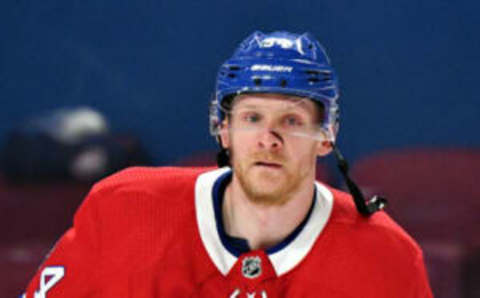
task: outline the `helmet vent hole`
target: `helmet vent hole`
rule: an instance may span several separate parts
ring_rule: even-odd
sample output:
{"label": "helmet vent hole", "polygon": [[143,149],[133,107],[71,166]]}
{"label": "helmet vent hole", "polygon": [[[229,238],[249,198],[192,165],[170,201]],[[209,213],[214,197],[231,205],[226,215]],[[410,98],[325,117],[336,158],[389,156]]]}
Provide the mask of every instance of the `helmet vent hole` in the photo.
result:
{"label": "helmet vent hole", "polygon": [[316,70],[306,70],[305,73],[311,75],[319,75],[320,73],[320,71]]}
{"label": "helmet vent hole", "polygon": [[320,79],[319,79],[315,77],[311,77],[313,78],[309,78],[308,81],[313,84],[313,83],[317,83],[320,82]]}
{"label": "helmet vent hole", "polygon": [[236,74],[232,73],[228,73],[228,77],[234,79],[232,78],[236,78]]}
{"label": "helmet vent hole", "polygon": [[236,65],[233,65],[229,66],[229,69],[232,71],[236,71],[240,70],[240,67]]}
{"label": "helmet vent hole", "polygon": [[282,87],[286,87],[287,85],[287,81],[284,79],[282,79],[280,83],[281,88]]}
{"label": "helmet vent hole", "polygon": [[262,79],[258,78],[254,78],[253,81],[256,86],[260,86],[262,83]]}

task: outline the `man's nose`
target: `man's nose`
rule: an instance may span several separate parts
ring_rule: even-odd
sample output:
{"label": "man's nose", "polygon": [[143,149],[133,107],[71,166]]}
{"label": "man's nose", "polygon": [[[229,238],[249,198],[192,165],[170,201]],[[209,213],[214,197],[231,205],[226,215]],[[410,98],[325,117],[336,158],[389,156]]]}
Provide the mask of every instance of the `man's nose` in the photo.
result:
{"label": "man's nose", "polygon": [[278,131],[271,127],[266,127],[259,132],[257,144],[261,148],[269,150],[277,150],[281,148],[283,144],[284,141],[282,136]]}

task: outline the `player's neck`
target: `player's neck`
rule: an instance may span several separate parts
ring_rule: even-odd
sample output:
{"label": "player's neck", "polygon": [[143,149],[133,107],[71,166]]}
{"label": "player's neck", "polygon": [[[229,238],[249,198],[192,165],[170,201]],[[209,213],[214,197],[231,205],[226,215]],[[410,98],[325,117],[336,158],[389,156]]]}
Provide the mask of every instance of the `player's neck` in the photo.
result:
{"label": "player's neck", "polygon": [[224,201],[222,210],[225,230],[228,235],[243,238],[247,240],[251,249],[269,248],[279,243],[283,240],[304,220],[307,215],[312,203],[314,188],[313,181],[305,181],[298,191],[293,194],[287,202],[281,205],[269,205],[259,204],[249,199],[239,184],[233,178],[232,181],[227,187],[224,196]]}

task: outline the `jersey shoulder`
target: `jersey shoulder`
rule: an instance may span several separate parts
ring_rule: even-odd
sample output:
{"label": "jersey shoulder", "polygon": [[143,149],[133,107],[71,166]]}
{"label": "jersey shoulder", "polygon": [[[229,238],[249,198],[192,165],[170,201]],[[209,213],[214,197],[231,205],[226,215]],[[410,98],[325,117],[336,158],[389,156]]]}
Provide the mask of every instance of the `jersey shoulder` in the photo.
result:
{"label": "jersey shoulder", "polygon": [[[344,192],[328,187],[333,196],[333,207],[326,225],[309,255],[304,261],[304,265],[298,273],[304,281],[305,288],[308,283],[320,291],[332,290],[332,294],[338,294],[337,290],[341,288],[350,293],[363,293],[365,297],[431,297],[425,271],[422,252],[417,243],[383,210],[368,217],[362,215],[357,211],[352,196]],[[318,280],[322,280],[322,276],[328,280],[327,287]],[[346,286],[344,280],[351,281]],[[322,269],[318,273],[318,267]]]}
{"label": "jersey shoulder", "polygon": [[116,173],[108,177],[103,179],[94,185],[92,189],[93,192],[100,192],[128,188],[137,188],[141,189],[158,188],[174,188],[184,184],[194,182],[199,175],[214,168],[190,167],[130,167]]}
{"label": "jersey shoulder", "polygon": [[194,196],[195,184],[198,176],[213,168],[191,168],[169,167],[132,167],[121,171],[106,178],[100,181],[93,186],[85,200],[77,211],[75,218],[84,213],[98,214],[105,218],[120,218],[117,214],[132,214],[132,218],[139,217],[139,221],[143,215],[152,215],[157,212],[170,215],[178,211],[194,210]]}
{"label": "jersey shoulder", "polygon": [[136,239],[125,244],[130,250],[138,252],[139,257],[144,256],[143,249],[152,248],[158,249],[179,236],[181,230],[186,235],[195,228],[195,184],[199,175],[209,168],[184,168],[162,167],[153,168],[143,167],[135,167],[126,169],[104,179],[93,186],[89,194],[75,214],[74,221],[75,231],[85,230],[85,227],[95,226],[88,231],[91,237],[96,238],[104,249],[112,248],[120,256],[124,250],[117,248],[128,239]]}
{"label": "jersey shoulder", "polygon": [[174,194],[178,197],[183,191],[193,189],[197,178],[201,174],[213,168],[160,167],[131,167],[114,174],[100,181],[93,186],[90,192],[91,195],[106,199],[110,196],[114,196],[127,193],[132,195],[128,197],[132,200],[150,197],[167,198],[169,194]]}

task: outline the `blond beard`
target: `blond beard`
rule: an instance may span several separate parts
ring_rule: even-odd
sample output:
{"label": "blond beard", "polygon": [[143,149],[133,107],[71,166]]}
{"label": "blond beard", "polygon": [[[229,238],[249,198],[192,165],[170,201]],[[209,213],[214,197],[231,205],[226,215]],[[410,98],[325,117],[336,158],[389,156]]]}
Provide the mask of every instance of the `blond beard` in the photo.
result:
{"label": "blond beard", "polygon": [[[247,163],[243,163],[236,162],[232,151],[231,153],[231,158],[233,166],[234,180],[236,176],[241,187],[250,201],[254,203],[269,206],[282,205],[289,201],[293,194],[301,187],[302,183],[308,176],[308,171],[302,171],[301,169],[295,174],[289,169],[283,168],[282,181],[274,183],[272,185],[262,186],[256,178],[260,178],[264,180],[271,181],[277,178],[279,178],[267,172],[262,173],[262,177],[255,177],[249,176],[245,167],[251,166]],[[261,160],[283,164],[284,158],[276,154],[266,153],[261,153],[257,154],[254,154],[252,160]]]}

